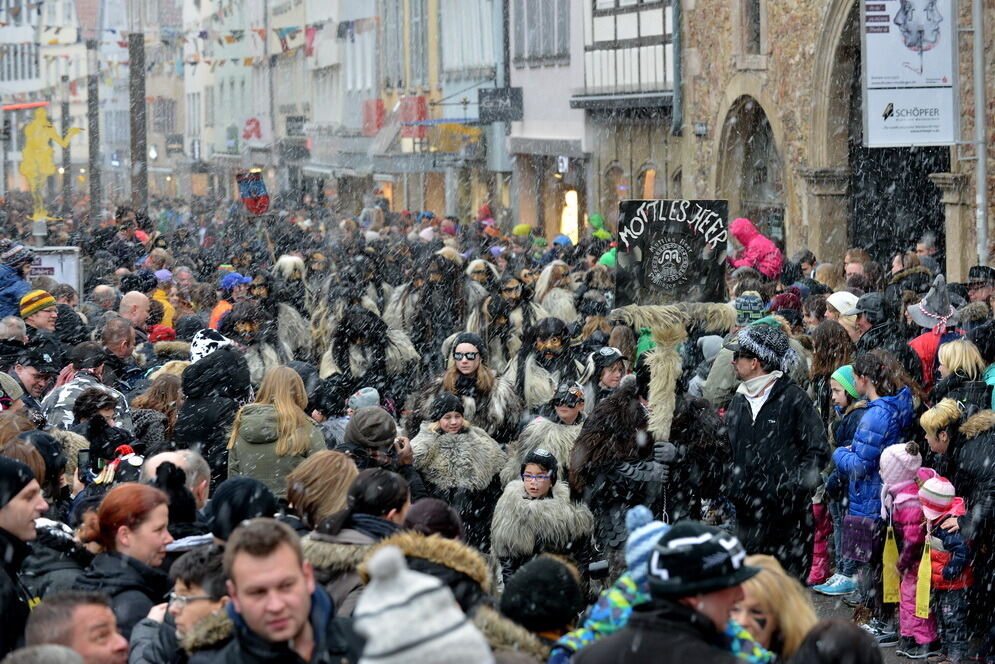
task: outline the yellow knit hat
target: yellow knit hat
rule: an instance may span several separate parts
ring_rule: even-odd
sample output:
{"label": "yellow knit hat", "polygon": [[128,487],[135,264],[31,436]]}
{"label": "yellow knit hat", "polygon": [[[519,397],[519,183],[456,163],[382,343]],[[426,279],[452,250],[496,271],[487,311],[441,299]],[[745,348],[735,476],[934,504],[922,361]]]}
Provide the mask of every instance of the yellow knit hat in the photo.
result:
{"label": "yellow knit hat", "polygon": [[34,314],[45,309],[56,306],[56,300],[51,294],[43,290],[34,290],[22,297],[20,301],[20,316],[25,319]]}

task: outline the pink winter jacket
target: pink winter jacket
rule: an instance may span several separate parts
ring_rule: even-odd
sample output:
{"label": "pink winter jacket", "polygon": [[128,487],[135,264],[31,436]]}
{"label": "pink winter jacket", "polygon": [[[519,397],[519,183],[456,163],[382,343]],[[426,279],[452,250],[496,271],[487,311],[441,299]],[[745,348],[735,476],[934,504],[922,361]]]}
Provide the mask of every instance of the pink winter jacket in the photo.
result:
{"label": "pink winter jacket", "polygon": [[914,480],[910,480],[888,488],[893,500],[891,517],[900,549],[897,567],[902,573],[917,567],[922,554],[922,549],[925,539],[925,518],[920,505],[918,495],[918,486]]}
{"label": "pink winter jacket", "polygon": [[749,219],[743,218],[736,218],[730,226],[730,231],[739,243],[744,246],[739,258],[730,262],[735,267],[751,267],[759,271],[770,279],[775,280],[780,277],[782,266],[782,256],[780,251],[773,242],[761,234]]}

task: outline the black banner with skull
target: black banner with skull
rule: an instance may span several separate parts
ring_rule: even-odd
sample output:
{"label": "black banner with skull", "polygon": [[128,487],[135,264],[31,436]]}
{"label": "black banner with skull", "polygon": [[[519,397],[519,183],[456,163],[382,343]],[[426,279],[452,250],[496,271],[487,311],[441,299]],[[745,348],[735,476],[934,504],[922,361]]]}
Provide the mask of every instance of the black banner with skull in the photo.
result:
{"label": "black banner with skull", "polygon": [[627,200],[621,202],[617,238],[616,307],[631,304],[667,304],[683,301],[717,302],[724,300],[724,266],[728,237],[728,200]]}

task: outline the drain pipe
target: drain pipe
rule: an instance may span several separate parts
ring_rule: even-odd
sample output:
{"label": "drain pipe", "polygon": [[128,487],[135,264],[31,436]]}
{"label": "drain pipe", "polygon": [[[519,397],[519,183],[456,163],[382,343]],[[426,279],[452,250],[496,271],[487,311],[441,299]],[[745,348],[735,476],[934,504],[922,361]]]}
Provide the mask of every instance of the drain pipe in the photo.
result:
{"label": "drain pipe", "polygon": [[671,136],[682,136],[683,126],[683,109],[682,42],[681,38],[682,32],[682,17],[681,0],[672,0],[672,23],[673,27],[672,44],[674,81],[673,79]]}
{"label": "drain pipe", "polygon": [[975,143],[976,147],[976,214],[978,265],[988,265],[988,224],[987,220],[988,204],[987,159],[988,155],[987,134],[987,121],[985,101],[985,63],[984,56],[985,30],[982,0],[973,0],[972,19],[973,26],[974,94]]}

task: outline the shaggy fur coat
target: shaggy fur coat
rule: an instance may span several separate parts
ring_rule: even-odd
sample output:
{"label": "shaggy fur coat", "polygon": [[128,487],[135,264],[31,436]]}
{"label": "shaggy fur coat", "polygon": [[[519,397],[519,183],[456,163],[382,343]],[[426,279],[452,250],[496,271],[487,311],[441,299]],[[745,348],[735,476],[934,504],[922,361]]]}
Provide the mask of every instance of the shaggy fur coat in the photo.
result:
{"label": "shaggy fur coat", "polygon": [[464,523],[467,543],[486,552],[489,542],[490,522],[501,487],[499,472],[506,462],[506,455],[497,442],[478,427],[469,427],[456,434],[440,433],[434,426],[423,424],[419,433],[411,441],[415,467],[420,473],[429,496],[443,499],[456,510]]}
{"label": "shaggy fur coat", "polygon": [[[474,389],[474,396],[463,395],[464,418],[482,429],[500,444],[507,444],[517,431],[522,410],[521,399],[515,394],[512,383],[500,377],[495,380],[491,393],[479,394]],[[443,377],[439,376],[426,385],[417,395],[413,395],[408,404],[409,415],[405,418],[403,424],[405,431],[412,433],[420,431],[422,422],[429,418],[432,404],[436,397],[444,392]]]}
{"label": "shaggy fur coat", "polygon": [[570,455],[574,444],[582,429],[580,418],[575,424],[569,425],[553,421],[544,417],[538,417],[525,426],[517,441],[510,444],[507,450],[509,458],[501,473],[502,484],[506,485],[518,478],[525,458],[536,449],[541,447],[552,453],[559,463],[559,478],[566,478]]}
{"label": "shaggy fur coat", "polygon": [[585,559],[590,548],[590,538],[593,528],[593,517],[590,511],[584,504],[571,502],[569,486],[562,480],[553,485],[550,497],[543,499],[531,499],[526,492],[522,480],[515,480],[506,486],[496,505],[491,525],[491,547],[501,566],[503,576],[506,581],[515,571],[534,557],[544,552],[566,555],[576,559]]}

